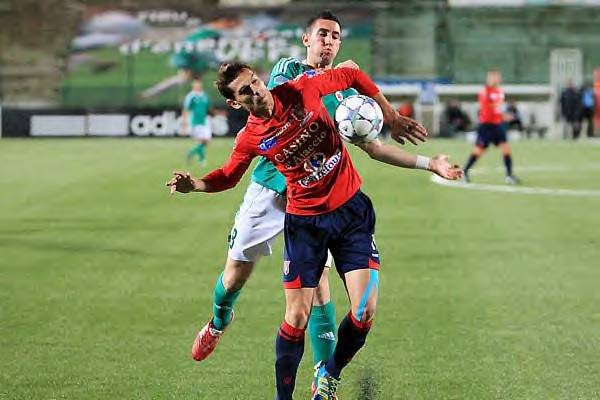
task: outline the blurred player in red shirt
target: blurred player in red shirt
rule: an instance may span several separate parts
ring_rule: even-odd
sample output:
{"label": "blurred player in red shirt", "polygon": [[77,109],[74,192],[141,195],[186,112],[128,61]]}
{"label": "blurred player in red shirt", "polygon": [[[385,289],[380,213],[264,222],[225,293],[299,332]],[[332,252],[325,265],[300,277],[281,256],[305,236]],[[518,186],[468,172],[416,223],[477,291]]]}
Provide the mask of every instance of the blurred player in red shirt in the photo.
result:
{"label": "blurred player in red shirt", "polygon": [[[317,368],[314,400],[334,399],[342,370],[364,344],[374,316],[378,294],[380,261],[374,239],[375,215],[371,200],[360,190],[361,180],[338,133],[321,99],[324,95],[352,87],[376,100],[383,110],[384,118],[391,128],[393,138],[402,142],[402,137],[414,143],[425,140],[427,133],[421,125],[398,114],[367,75],[357,69],[309,70],[298,77],[269,90],[248,64],[233,63],[221,65],[217,77],[217,87],[230,106],[248,110],[251,114],[246,125],[237,136],[230,158],[224,166],[199,179],[178,171],[167,184],[173,192],[217,192],[233,187],[248,168],[253,157],[265,156],[286,178],[285,248],[283,282],[286,300],[286,311],[276,339],[276,380],[278,400],[292,399],[297,369],[304,351],[304,335],[315,290],[321,276],[328,250],[332,253],[337,270],[343,277],[350,301],[351,309],[338,328],[338,340],[332,357]],[[463,175],[459,167],[449,165],[446,156],[426,157],[413,155],[395,147],[389,161],[396,166],[429,170],[447,179],[458,179]]]}
{"label": "blurred player in red shirt", "polygon": [[476,143],[474,148],[464,168],[464,178],[469,183],[469,170],[492,142],[501,149],[506,170],[506,176],[505,181],[509,184],[517,184],[521,181],[512,174],[512,163],[511,150],[507,140],[505,121],[505,114],[504,93],[500,86],[502,79],[501,73],[496,70],[490,70],[487,74],[487,79],[486,86],[479,92],[479,103],[480,107],[479,116],[479,124]]}

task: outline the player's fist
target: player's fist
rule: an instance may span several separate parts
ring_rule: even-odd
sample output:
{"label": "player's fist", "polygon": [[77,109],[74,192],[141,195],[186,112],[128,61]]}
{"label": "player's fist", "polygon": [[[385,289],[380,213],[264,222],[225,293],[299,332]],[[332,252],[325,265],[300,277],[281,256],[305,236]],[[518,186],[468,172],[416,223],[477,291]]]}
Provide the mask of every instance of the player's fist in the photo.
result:
{"label": "player's fist", "polygon": [[175,192],[188,193],[196,189],[195,180],[191,176],[189,172],[174,171],[173,176],[170,180],[166,182],[166,185],[169,189],[171,194],[174,194]]}
{"label": "player's fist", "polygon": [[398,113],[394,113],[389,123],[391,130],[391,137],[396,141],[402,144],[405,144],[405,139],[411,142],[412,144],[417,145],[419,141],[424,142],[428,136],[427,130],[418,122],[410,118],[399,115]]}
{"label": "player's fist", "polygon": [[452,180],[457,180],[463,178],[463,170],[457,165],[451,165],[448,161],[448,155],[440,154],[430,159],[429,164],[429,170],[435,173],[441,177],[445,179]]}
{"label": "player's fist", "polygon": [[335,68],[340,68],[345,67],[359,70],[360,68],[357,63],[356,63],[352,60],[347,60],[337,64]]}

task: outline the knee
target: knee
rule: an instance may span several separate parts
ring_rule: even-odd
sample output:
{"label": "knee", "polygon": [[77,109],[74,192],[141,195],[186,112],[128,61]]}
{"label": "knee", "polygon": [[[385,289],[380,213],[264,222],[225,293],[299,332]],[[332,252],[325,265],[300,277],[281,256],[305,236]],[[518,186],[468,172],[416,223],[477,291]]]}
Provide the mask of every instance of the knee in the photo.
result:
{"label": "knee", "polygon": [[225,289],[229,292],[241,289],[247,281],[247,277],[241,277],[233,274],[229,274],[229,275],[224,273],[222,279],[222,283]]}
{"label": "knee", "polygon": [[330,293],[328,280],[328,276],[329,268],[325,268],[322,275],[318,286],[315,291],[313,301],[313,305],[319,306],[328,303],[330,300]]}
{"label": "knee", "polygon": [[360,322],[366,322],[371,321],[374,317],[376,309],[375,305],[371,307],[366,307],[363,314],[361,320],[360,318]]}
{"label": "knee", "polygon": [[376,309],[376,302],[368,302],[365,307],[360,309],[356,308],[352,308],[352,313],[355,319],[359,322],[365,323],[366,322],[371,321],[374,317]]}
{"label": "knee", "polygon": [[233,291],[241,289],[245,284],[249,277],[252,271],[254,264],[251,262],[245,262],[232,260],[228,260],[222,277],[222,283],[227,291]]}
{"label": "knee", "polygon": [[299,328],[303,328],[307,326],[310,313],[310,305],[295,305],[293,306],[288,306],[286,309],[285,319],[288,323],[294,327]]}

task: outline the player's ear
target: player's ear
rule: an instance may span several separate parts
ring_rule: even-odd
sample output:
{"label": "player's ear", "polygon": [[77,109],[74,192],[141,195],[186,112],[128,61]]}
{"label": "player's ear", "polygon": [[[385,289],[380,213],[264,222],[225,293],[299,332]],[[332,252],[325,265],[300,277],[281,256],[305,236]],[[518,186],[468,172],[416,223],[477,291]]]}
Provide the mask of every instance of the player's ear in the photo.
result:
{"label": "player's ear", "polygon": [[302,42],[305,47],[309,47],[309,34],[306,32],[305,31],[302,35],[301,40],[302,38]]}
{"label": "player's ear", "polygon": [[235,109],[239,109],[243,106],[240,103],[235,100],[230,99],[226,99],[226,103],[231,107]]}

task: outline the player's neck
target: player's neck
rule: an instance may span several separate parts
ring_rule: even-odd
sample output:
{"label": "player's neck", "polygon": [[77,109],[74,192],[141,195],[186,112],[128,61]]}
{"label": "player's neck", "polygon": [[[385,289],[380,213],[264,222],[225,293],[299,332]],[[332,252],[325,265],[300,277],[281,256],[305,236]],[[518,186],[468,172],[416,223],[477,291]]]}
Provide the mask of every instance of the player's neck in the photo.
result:
{"label": "player's neck", "polygon": [[274,99],[271,96],[271,100],[266,103],[264,107],[260,107],[253,111],[252,114],[257,117],[263,119],[267,120],[269,119],[273,116],[275,109]]}
{"label": "player's neck", "polygon": [[333,64],[321,65],[317,62],[314,62],[310,60],[308,58],[304,60],[303,59],[303,64],[307,65],[312,68],[315,69],[331,69]]}

